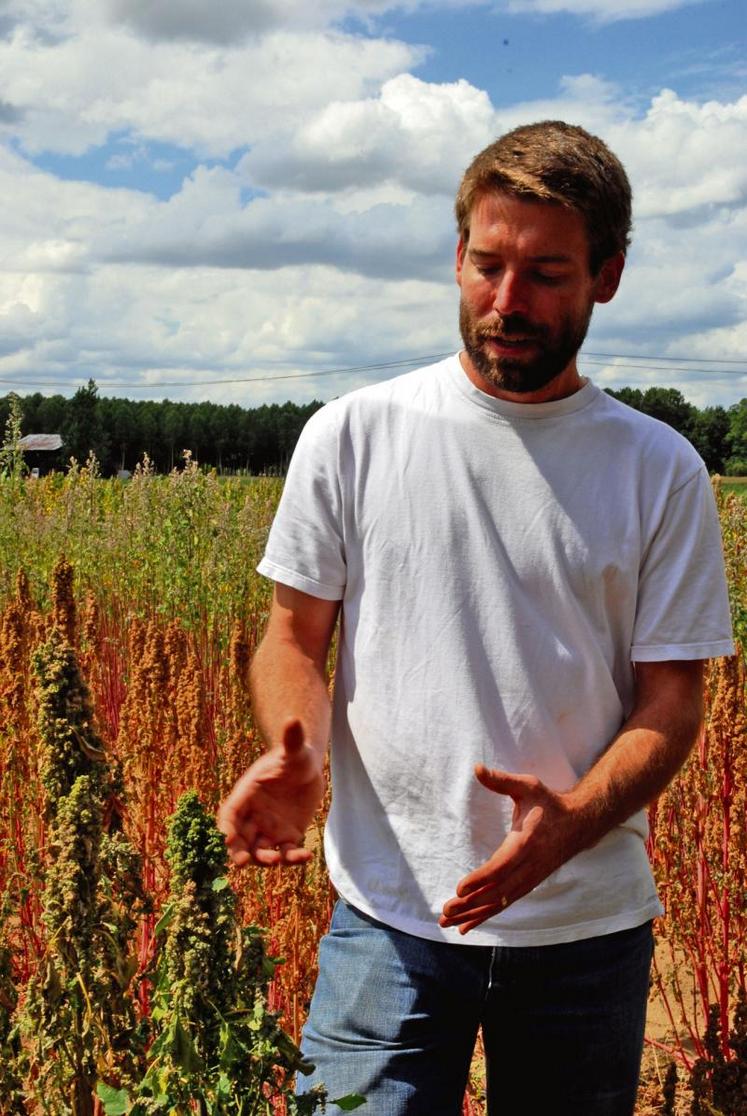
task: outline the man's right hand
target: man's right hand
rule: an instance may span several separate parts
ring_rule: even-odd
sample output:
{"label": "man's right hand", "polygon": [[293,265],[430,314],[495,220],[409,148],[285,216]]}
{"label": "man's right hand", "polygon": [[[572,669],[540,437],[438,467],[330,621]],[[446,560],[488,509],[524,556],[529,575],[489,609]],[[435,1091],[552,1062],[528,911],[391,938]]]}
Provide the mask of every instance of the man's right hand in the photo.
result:
{"label": "man's right hand", "polygon": [[322,801],[324,789],[323,762],[321,754],[305,741],[301,721],[293,720],[286,723],[280,744],[272,747],[248,769],[219,808],[217,821],[219,829],[225,834],[230,858],[239,868],[250,862],[264,866],[305,863],[314,855],[303,847],[304,835]]}

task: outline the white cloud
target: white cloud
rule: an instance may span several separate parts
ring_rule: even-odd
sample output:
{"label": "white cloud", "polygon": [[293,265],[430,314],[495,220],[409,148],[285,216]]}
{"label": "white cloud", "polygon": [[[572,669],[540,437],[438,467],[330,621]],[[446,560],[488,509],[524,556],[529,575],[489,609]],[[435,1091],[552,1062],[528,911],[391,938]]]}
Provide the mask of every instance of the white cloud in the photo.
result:
{"label": "white cloud", "polygon": [[610,139],[623,159],[630,167],[636,194],[636,209],[639,219],[655,216],[681,217],[689,212],[705,211],[721,206],[742,206],[747,199],[747,95],[732,103],[709,102],[698,104],[681,99],[672,90],[663,90],[652,102],[643,120],[626,121],[610,128]]}
{"label": "white cloud", "polygon": [[369,276],[388,277],[438,277],[450,263],[451,231],[450,205],[442,200],[417,199],[409,203],[377,205],[362,212],[343,212],[329,201],[286,198],[257,198],[243,207],[239,201],[238,181],[229,171],[200,169],[177,196],[166,203],[155,203],[142,222],[130,224],[114,232],[104,227],[96,239],[95,256],[111,261],[153,262],[170,267],[208,266],[261,271],[327,265]]}
{"label": "white cloud", "polygon": [[[59,276],[54,289],[45,291],[40,308],[47,330],[29,338],[24,350],[0,357],[0,380],[11,374],[27,376],[29,392],[37,380],[66,376],[73,389],[92,375],[104,394],[123,394],[121,382],[129,381],[138,397],[199,399],[255,405],[275,398],[329,398],[376,374],[285,380],[282,375],[392,359],[392,339],[396,338],[396,356],[445,351],[457,345],[456,302],[450,286],[413,281],[382,281],[347,275],[331,268],[306,269],[291,285],[287,272],[256,274],[202,269],[188,273],[135,266],[100,266],[95,275]],[[199,380],[213,382],[213,387],[169,388],[168,383]],[[225,379],[254,380],[266,377],[258,382],[220,384]],[[145,384],[165,385],[152,392],[138,389]]]}
{"label": "white cloud", "polygon": [[551,14],[567,13],[591,18],[599,23],[645,18],[676,10],[692,4],[709,2],[709,0],[507,0],[507,10],[512,13]]}
{"label": "white cloud", "polygon": [[425,82],[409,74],[401,74],[384,83],[378,96],[362,100],[333,100],[291,134],[270,136],[243,159],[241,169],[260,185],[289,187],[304,191],[333,191],[394,180],[406,188],[426,194],[445,193],[452,194],[462,168],[495,134],[495,113],[487,94],[464,80],[440,85]]}
{"label": "white cloud", "polygon": [[297,123],[334,97],[351,99],[365,95],[387,78],[415,64],[422,52],[402,43],[326,32],[306,33],[279,31],[236,49],[202,48],[183,43],[150,44],[119,30],[88,28],[81,33],[58,42],[39,42],[20,30],[0,45],[4,103],[13,109],[20,121],[15,131],[27,150],[79,154],[106,141],[112,132],[127,131],[139,137],[193,148],[204,155],[220,157],[257,140],[274,128]]}
{"label": "white cloud", "polygon": [[[326,30],[324,25],[350,7],[339,0],[300,6],[300,0],[268,0],[263,6],[228,0],[206,25],[207,6],[185,1],[156,5],[127,0],[21,1],[0,11],[16,27],[0,45],[0,124],[25,150],[80,153],[123,134],[131,146],[103,156],[132,159],[132,173],[147,164],[158,141],[179,146],[195,168],[168,202],[136,190],[113,190],[40,172],[14,149],[0,149],[0,374],[53,379],[93,376],[107,393],[107,384],[246,377],[369,363],[443,351],[457,344],[452,198],[462,168],[485,143],[512,125],[545,118],[568,118],[603,136],[624,160],[636,190],[635,243],[619,297],[596,313],[591,336],[601,350],[744,355],[747,281],[741,261],[747,257],[747,98],[699,103],[665,90],[643,111],[600,74],[567,76],[555,97],[494,108],[486,92],[466,80],[430,83],[410,73],[423,53],[401,41]],[[255,403],[266,399],[330,397],[375,374],[159,391],[157,395]],[[575,10],[612,18],[617,5],[577,1]],[[376,0],[354,5],[357,15],[374,14],[392,5]],[[204,160],[244,151],[234,166],[207,166]]]}
{"label": "white cloud", "polygon": [[73,24],[70,0],[0,0],[0,33],[8,34],[15,28],[24,28],[29,36],[49,42],[69,34]]}
{"label": "white cloud", "polygon": [[96,230],[103,222],[111,236],[144,218],[153,202],[148,196],[132,191],[104,189],[94,184],[61,181],[52,175],[41,172],[19,156],[0,145],[0,194],[6,201],[0,209],[0,243],[2,247],[2,272],[30,275],[52,272],[86,270],[96,261],[91,250]]}

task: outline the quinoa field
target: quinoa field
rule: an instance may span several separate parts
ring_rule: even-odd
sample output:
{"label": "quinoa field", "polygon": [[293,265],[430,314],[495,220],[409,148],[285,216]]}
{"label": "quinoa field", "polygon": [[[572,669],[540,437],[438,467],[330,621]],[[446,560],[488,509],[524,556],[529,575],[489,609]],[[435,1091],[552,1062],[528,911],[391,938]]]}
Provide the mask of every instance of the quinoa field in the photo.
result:
{"label": "quinoa field", "polygon": [[[297,870],[230,869],[212,820],[218,801],[261,747],[247,698],[247,668],[266,621],[271,587],[254,572],[283,483],[276,478],[220,479],[187,459],[180,471],[157,477],[145,462],[128,482],[100,479],[94,463],[34,480],[0,475],[0,1113],[89,1116],[158,1113],[243,1114],[313,1112],[323,1098],[296,1101],[291,1094],[299,1037],[314,979],[316,943],[326,927],[333,899],[319,847],[312,864]],[[667,915],[657,924],[657,951],[639,1113],[747,1114],[747,898],[747,722],[744,655],[747,644],[747,499],[716,482],[739,653],[708,667],[706,728],[683,774],[652,808],[650,850]],[[476,1055],[464,1114],[483,1114],[481,1063]],[[347,1097],[328,1111],[350,1110],[358,1103]]]}

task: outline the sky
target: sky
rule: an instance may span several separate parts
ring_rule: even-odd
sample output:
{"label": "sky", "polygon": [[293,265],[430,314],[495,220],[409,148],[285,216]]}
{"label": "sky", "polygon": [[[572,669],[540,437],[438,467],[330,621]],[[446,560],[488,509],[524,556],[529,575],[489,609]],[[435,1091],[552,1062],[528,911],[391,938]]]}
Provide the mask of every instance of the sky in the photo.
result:
{"label": "sky", "polygon": [[71,395],[92,377],[102,396],[241,404],[325,400],[421,365],[459,349],[453,197],[464,169],[479,149],[516,124],[552,118],[580,124],[603,138],[623,161],[634,188],[634,235],[620,289],[613,302],[596,308],[578,367],[602,387],[675,387],[696,406],[731,405],[747,394],[747,16],[741,0],[242,0],[0,0],[0,391]]}

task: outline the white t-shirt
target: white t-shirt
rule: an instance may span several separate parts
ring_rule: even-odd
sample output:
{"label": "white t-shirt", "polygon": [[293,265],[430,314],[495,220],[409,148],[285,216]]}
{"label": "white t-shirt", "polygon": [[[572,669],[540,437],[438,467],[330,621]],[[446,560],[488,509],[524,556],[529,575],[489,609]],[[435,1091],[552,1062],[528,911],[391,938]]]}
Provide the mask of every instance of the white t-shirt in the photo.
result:
{"label": "white t-shirt", "polygon": [[633,703],[633,662],[705,658],[733,653],[718,520],[709,480],[700,457],[676,431],[619,403],[590,383],[568,398],[535,406],[497,400],[473,387],[456,357],[351,394],[324,406],[306,425],[296,450],[259,572],[311,595],[343,602],[332,725],[332,804],[324,840],[331,881],[345,900],[386,924],[422,937],[478,945],[537,945],[567,941],[632,927],[661,912],[645,850],[647,822],[643,811],[561,867],[535,890],[464,938],[436,921],[459,880],[495,852],[510,824],[512,800],[484,789],[473,776],[475,763],[536,775],[555,790],[568,789],[587,771],[621,726]]}

